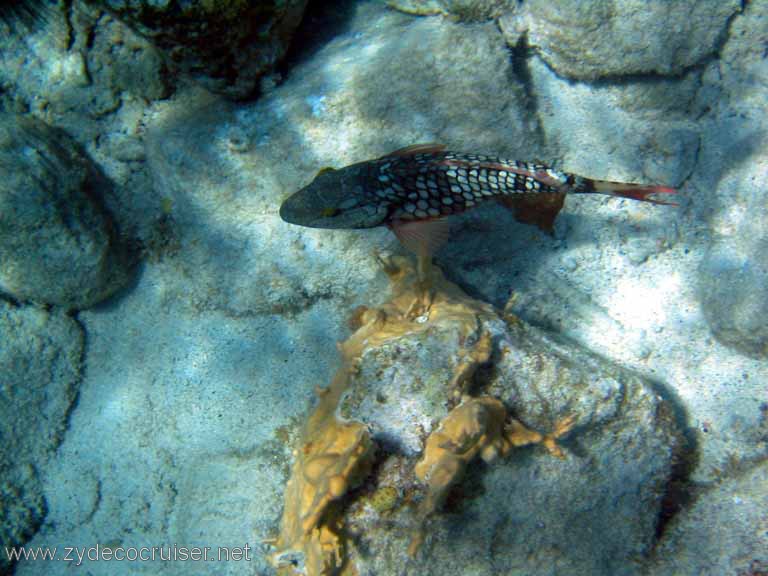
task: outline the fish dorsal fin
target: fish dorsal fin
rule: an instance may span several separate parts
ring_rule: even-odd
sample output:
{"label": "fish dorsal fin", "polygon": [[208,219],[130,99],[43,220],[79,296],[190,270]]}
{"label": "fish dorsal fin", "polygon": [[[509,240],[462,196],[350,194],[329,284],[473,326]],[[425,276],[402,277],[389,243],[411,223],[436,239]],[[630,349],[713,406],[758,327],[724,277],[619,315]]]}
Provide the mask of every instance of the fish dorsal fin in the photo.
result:
{"label": "fish dorsal fin", "polygon": [[442,151],[447,147],[445,145],[437,143],[426,143],[422,144],[417,144],[398,149],[386,155],[387,156],[406,156],[418,154],[434,153]]}
{"label": "fish dorsal fin", "polygon": [[516,220],[522,223],[534,225],[551,236],[553,233],[554,222],[564,203],[565,193],[539,193],[538,194],[507,196],[499,198],[499,202],[512,211]]}

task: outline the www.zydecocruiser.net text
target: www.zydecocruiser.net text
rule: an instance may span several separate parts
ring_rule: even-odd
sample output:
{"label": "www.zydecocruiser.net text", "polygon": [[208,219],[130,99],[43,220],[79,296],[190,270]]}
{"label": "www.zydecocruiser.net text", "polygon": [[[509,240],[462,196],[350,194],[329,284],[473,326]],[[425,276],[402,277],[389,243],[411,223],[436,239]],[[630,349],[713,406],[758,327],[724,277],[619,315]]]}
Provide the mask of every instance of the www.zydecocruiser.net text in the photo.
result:
{"label": "www.zydecocruiser.net text", "polygon": [[202,562],[211,561],[251,561],[252,547],[246,543],[243,547],[189,547],[176,545],[132,547],[95,545],[86,547],[73,546],[51,547],[17,547],[5,548],[5,556],[10,562],[23,561],[54,561],[71,562],[77,567],[86,562],[113,561],[146,562],[165,561],[197,561]]}

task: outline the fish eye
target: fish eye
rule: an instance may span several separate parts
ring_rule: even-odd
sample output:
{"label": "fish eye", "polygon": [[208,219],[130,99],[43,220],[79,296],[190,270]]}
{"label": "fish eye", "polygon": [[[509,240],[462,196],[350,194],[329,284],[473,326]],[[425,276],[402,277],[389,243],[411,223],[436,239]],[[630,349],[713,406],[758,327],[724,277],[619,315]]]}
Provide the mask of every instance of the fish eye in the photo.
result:
{"label": "fish eye", "polygon": [[330,208],[325,208],[321,211],[321,215],[324,217],[333,217],[339,214],[340,210],[338,208],[328,207]]}
{"label": "fish eye", "polygon": [[322,167],[317,173],[315,177],[316,178],[322,175],[336,170],[332,167]]}

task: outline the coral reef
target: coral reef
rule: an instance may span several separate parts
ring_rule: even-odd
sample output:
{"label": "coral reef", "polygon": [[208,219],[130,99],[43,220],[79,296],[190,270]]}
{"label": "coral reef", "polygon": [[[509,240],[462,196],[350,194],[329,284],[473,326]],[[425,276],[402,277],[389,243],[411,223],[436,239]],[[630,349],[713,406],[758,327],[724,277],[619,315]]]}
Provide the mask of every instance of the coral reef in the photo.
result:
{"label": "coral reef", "polygon": [[[344,545],[339,536],[340,516],[329,511],[329,504],[340,499],[366,475],[372,461],[373,446],[367,426],[364,422],[343,420],[339,409],[344,397],[356,383],[350,376],[359,372],[361,356],[368,350],[374,350],[407,334],[423,332],[444,323],[461,325],[466,336],[477,329],[477,315],[491,313],[490,309],[463,296],[458,289],[440,278],[431,306],[425,316],[412,320],[411,313],[415,301],[421,301],[420,283],[414,280],[413,270],[403,260],[381,261],[393,284],[392,299],[377,309],[359,308],[350,322],[356,331],[338,347],[345,362],[328,388],[318,390],[319,401],[304,430],[302,447],[298,452],[286,490],[281,532],[275,543],[277,550],[272,559],[279,566],[293,566],[309,576],[333,575],[345,565]],[[488,398],[465,401],[447,416],[439,431],[429,437],[423,462],[416,468],[416,476],[429,486],[422,516],[434,512],[439,500],[467,463],[480,451],[487,460],[494,451],[505,454],[511,445],[502,433],[506,412],[500,402]],[[487,360],[490,350],[487,336],[462,355],[453,378],[443,384],[462,390],[478,363]],[[474,444],[464,447],[463,454],[448,451],[442,444],[455,441]],[[468,427],[474,434],[471,440],[463,439]]]}

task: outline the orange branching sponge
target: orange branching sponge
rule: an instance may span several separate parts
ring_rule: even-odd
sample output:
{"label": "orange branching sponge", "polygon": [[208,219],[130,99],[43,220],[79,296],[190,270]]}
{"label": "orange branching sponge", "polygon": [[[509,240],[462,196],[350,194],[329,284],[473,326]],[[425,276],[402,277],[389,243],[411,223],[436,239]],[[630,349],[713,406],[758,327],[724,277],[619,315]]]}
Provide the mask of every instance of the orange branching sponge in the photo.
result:
{"label": "orange branching sponge", "polygon": [[[430,307],[429,318],[414,321],[410,313],[420,288],[412,267],[404,257],[381,261],[392,283],[392,298],[379,309],[360,307],[354,312],[350,324],[355,332],[338,346],[344,362],[329,388],[318,390],[319,402],[304,428],[302,448],[296,453],[291,475],[285,491],[285,502],[280,535],[275,542],[276,551],[272,557],[273,563],[288,573],[295,573],[292,567],[304,563],[297,571],[308,576],[322,576],[336,574],[343,570],[345,561],[344,544],[339,535],[340,528],[333,518],[332,505],[366,476],[372,459],[374,447],[367,429],[363,423],[343,421],[336,414],[340,399],[348,387],[350,373],[355,370],[356,363],[367,348],[375,347],[408,334],[421,333],[437,322],[457,323],[463,340],[476,333],[482,316],[493,317],[492,307],[467,297],[458,287],[444,280],[438,269],[434,270],[434,280],[437,291]],[[491,336],[484,332],[475,344],[464,349],[452,384],[461,389],[479,363],[487,361],[491,350]]]}
{"label": "orange branching sponge", "polygon": [[568,416],[555,423],[554,430],[548,434],[543,434],[526,428],[523,424],[516,420],[512,419],[510,423],[506,426],[506,437],[512,447],[516,447],[531,444],[540,444],[553,456],[563,459],[565,455],[561,447],[557,444],[557,440],[566,435],[573,427],[576,420],[574,416]]}
{"label": "orange branching sponge", "polygon": [[468,463],[479,455],[486,461],[492,461],[499,454],[506,454],[511,447],[504,433],[504,425],[506,417],[506,409],[499,400],[487,396],[475,398],[467,397],[447,415],[436,430],[428,437],[422,458],[415,467],[415,473],[418,479],[427,484],[427,494],[421,505],[421,513],[425,516],[433,512],[440,506],[450,487],[460,478]]}
{"label": "orange branching sponge", "polygon": [[[386,260],[379,259],[391,282],[392,298],[378,309],[358,308],[353,314],[352,325],[356,330],[349,339],[339,345],[340,350],[345,359],[350,362],[360,357],[366,348],[375,348],[389,341],[407,335],[420,334],[436,324],[458,323],[463,339],[476,333],[481,319],[496,317],[492,306],[469,297],[459,287],[445,279],[438,268],[433,267],[431,273],[432,285],[435,289],[428,312],[424,316],[414,319],[411,313],[414,307],[414,301],[420,298],[422,290],[413,268],[405,258],[395,257]],[[492,348],[489,334],[474,348],[482,361],[486,361]],[[478,360],[468,359],[468,370],[469,364],[476,365]],[[464,377],[471,374],[470,370]]]}
{"label": "orange branching sponge", "polygon": [[454,375],[450,384],[450,389],[465,391],[467,387],[470,383],[478,367],[486,362],[490,359],[492,350],[492,341],[491,334],[487,331],[482,331],[476,342],[471,346],[463,346],[460,360],[454,371]]}
{"label": "orange branching sponge", "polygon": [[286,490],[281,532],[275,544],[277,551],[272,557],[273,563],[291,574],[293,561],[302,558],[304,566],[300,571],[310,576],[329,576],[338,573],[343,566],[345,558],[343,543],[338,534],[338,530],[329,506],[368,475],[374,449],[365,424],[354,422],[341,422],[333,416],[339,397],[346,387],[347,371],[342,367],[329,388],[319,391],[320,401],[307,423],[304,433],[304,444],[298,452]]}
{"label": "orange branching sponge", "polygon": [[[540,443],[546,447],[551,454],[561,458],[565,456],[556,441],[573,427],[574,419],[569,417],[557,424],[552,434],[544,435],[529,429],[513,418],[508,424],[506,407],[497,399],[489,396],[473,397],[466,396],[442,421],[437,429],[428,437],[422,459],[416,464],[415,471],[417,478],[426,484],[427,492],[420,506],[420,514],[422,521],[439,508],[449,490],[462,476],[468,464],[478,456],[488,463],[506,454],[514,447]],[[415,555],[423,540],[423,527],[419,527],[409,547],[409,554]]]}

